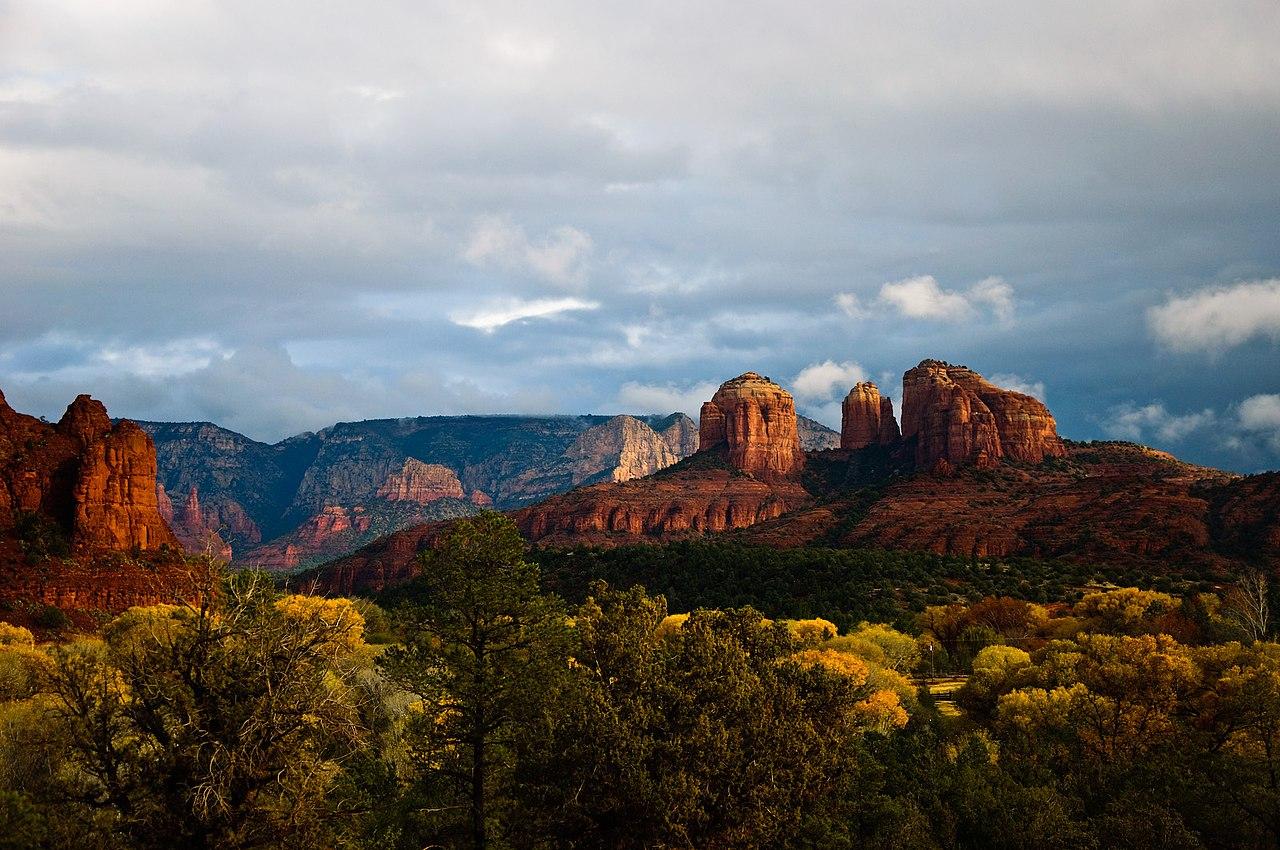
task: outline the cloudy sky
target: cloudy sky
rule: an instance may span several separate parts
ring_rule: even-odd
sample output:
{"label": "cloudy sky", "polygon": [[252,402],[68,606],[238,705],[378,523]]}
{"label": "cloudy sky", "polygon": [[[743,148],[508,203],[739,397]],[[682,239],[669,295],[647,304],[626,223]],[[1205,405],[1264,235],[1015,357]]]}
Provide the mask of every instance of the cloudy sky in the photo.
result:
{"label": "cloudy sky", "polygon": [[0,0],[0,386],[16,408],[56,417],[76,392],[92,391],[118,416],[210,420],[266,440],[346,419],[457,412],[695,412],[719,381],[753,368],[792,388],[803,411],[838,426],[838,397],[863,376],[900,395],[900,373],[926,356],[959,362],[1046,399],[1067,437],[1139,439],[1196,461],[1247,471],[1280,466],[1280,4],[1257,2],[742,3],[234,2]]}

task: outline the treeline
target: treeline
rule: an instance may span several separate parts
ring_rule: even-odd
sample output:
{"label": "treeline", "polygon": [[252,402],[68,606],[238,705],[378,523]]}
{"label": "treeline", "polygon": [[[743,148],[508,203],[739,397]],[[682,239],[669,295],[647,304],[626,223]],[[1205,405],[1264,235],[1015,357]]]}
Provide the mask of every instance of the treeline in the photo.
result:
{"label": "treeline", "polygon": [[692,542],[600,548],[533,549],[529,557],[540,566],[548,588],[571,600],[581,600],[591,582],[600,579],[618,587],[639,584],[664,596],[673,610],[751,606],[777,617],[824,617],[844,629],[864,621],[894,623],[906,628],[926,606],[1005,595],[1040,603],[1075,602],[1090,585],[1142,585],[1181,596],[1213,590],[1215,577],[1208,571],[1171,563],[1157,573],[1126,565],[1077,563],[1026,558],[965,558],[918,552],[810,547],[786,549],[721,542]]}
{"label": "treeline", "polygon": [[[549,591],[511,523],[495,513],[459,522],[439,548],[426,554],[421,577],[385,608],[364,600],[326,599],[283,592],[259,574],[232,575],[203,604],[132,609],[94,634],[38,646],[26,630],[0,624],[0,847],[99,848],[638,848],[1273,847],[1280,843],[1280,646],[1271,642],[1270,587],[1261,573],[1222,596],[1126,588],[1085,593],[1069,604],[996,596],[920,607],[910,618],[896,607],[898,627],[850,616],[789,618],[732,601],[720,607],[675,605],[626,582],[585,581],[576,605]],[[931,692],[938,668],[972,671],[953,695]],[[783,599],[786,585],[749,591]]]}

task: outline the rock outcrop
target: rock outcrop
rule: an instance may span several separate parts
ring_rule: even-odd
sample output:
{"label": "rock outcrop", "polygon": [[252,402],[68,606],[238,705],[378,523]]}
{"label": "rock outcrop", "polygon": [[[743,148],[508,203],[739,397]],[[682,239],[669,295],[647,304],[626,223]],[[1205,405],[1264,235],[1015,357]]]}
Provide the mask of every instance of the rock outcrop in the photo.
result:
{"label": "rock outcrop", "polygon": [[58,606],[79,613],[91,609],[116,612],[132,606],[194,599],[210,585],[199,564],[188,564],[161,512],[154,443],[133,421],[111,422],[102,404],[83,394],[73,402],[57,425],[14,411],[0,393],[0,602],[2,611],[30,611],[33,604]]}
{"label": "rock outcrop", "polygon": [[625,481],[649,475],[675,463],[680,459],[664,438],[643,422],[631,416],[619,415],[585,432],[564,452],[570,466],[574,486],[599,477],[604,471],[612,481]]}
{"label": "rock outcrop", "polygon": [[904,374],[902,424],[902,438],[914,441],[915,460],[918,468],[943,470],[961,464],[990,468],[1002,459],[1038,463],[1048,457],[1062,457],[1066,452],[1056,430],[1056,423],[1044,404],[1031,396],[997,387],[970,369],[935,360],[926,360]]}
{"label": "rock outcrop", "polygon": [[852,388],[842,403],[842,427],[840,437],[840,448],[854,450],[873,445],[887,446],[896,442],[899,437],[899,428],[893,412],[892,400],[887,397],[882,397],[876,384],[869,382],[860,382]]}
{"label": "rock outcrop", "polygon": [[422,504],[427,504],[438,499],[447,498],[462,499],[466,498],[461,482],[453,470],[443,465],[425,463],[415,458],[407,458],[401,469],[388,475],[376,491],[376,497],[393,501],[410,501]]}
{"label": "rock outcrop", "polygon": [[819,451],[840,448],[840,434],[824,425],[812,419],[797,415],[798,433],[803,452]]}
{"label": "rock outcrop", "polygon": [[793,397],[775,383],[754,372],[748,372],[722,384],[712,398],[702,406],[699,435],[699,452],[708,451],[722,445],[727,447],[730,465],[767,481],[787,478],[797,474],[804,464],[804,456],[800,443]]}
{"label": "rock outcrop", "polygon": [[691,470],[623,483],[595,485],[559,495],[511,514],[525,538],[549,545],[576,543],[618,544],[656,538],[688,537],[747,527],[777,517],[807,502],[810,496],[794,482],[771,483],[727,469]]}
{"label": "rock outcrop", "polygon": [[690,418],[682,413],[674,413],[662,418],[650,418],[647,424],[660,435],[678,461],[695,453],[698,448],[698,425]]}
{"label": "rock outcrop", "polygon": [[160,513],[157,495],[155,448],[148,434],[128,419],[113,425],[103,405],[87,395],[78,396],[55,426],[12,410],[0,394],[0,505],[4,510],[0,526],[12,525],[15,511],[41,515],[60,526],[77,551],[89,553],[107,550],[157,550],[163,547],[178,548],[178,542]]}
{"label": "rock outcrop", "polygon": [[74,493],[73,541],[79,548],[94,550],[158,549],[163,545],[178,547],[178,541],[159,513],[156,486],[156,458],[153,444],[145,432],[131,421],[125,420],[87,444],[80,458],[80,466]]}

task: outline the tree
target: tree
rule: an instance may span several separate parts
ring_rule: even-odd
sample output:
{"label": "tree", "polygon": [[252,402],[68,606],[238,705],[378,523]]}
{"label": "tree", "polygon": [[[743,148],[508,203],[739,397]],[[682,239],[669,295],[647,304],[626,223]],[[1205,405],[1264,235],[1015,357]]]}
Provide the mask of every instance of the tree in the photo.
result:
{"label": "tree", "polygon": [[392,683],[420,700],[408,723],[414,764],[422,780],[443,790],[443,800],[430,814],[445,816],[463,809],[466,813],[465,833],[472,848],[484,848],[490,844],[491,823],[510,798],[514,742],[521,728],[540,719],[542,703],[568,671],[568,628],[560,599],[540,593],[538,568],[524,560],[524,543],[512,522],[498,513],[491,512],[456,522],[440,546],[422,555],[422,574],[408,593],[411,600],[396,611],[405,635],[404,645],[387,650],[379,666]]}
{"label": "tree", "polygon": [[892,693],[876,698],[866,683],[867,665],[851,655],[815,649],[797,657],[798,641],[783,623],[769,623],[755,610],[695,611],[676,628],[665,626],[666,600],[647,596],[641,587],[617,592],[600,583],[575,614],[575,675],[548,716],[544,737],[528,743],[520,774],[531,835],[522,845],[593,848],[697,847],[702,848],[776,847],[808,811],[822,803],[838,786],[864,728],[869,725],[896,727],[903,711]]}
{"label": "tree", "polygon": [[1225,617],[1243,630],[1252,641],[1264,640],[1270,632],[1270,590],[1268,576],[1262,569],[1252,568],[1242,573],[1237,582],[1227,593],[1223,601],[1222,610]]}
{"label": "tree", "polygon": [[312,846],[329,842],[328,793],[341,762],[360,747],[366,732],[361,718],[362,620],[349,603],[296,597],[278,598],[266,576],[250,575],[228,583],[221,599],[207,598],[199,608],[170,605],[131,609],[104,628],[104,640],[74,643],[54,649],[46,689],[53,698],[52,719],[65,726],[73,778],[65,793],[91,807],[114,813],[115,827],[131,846],[213,848]]}

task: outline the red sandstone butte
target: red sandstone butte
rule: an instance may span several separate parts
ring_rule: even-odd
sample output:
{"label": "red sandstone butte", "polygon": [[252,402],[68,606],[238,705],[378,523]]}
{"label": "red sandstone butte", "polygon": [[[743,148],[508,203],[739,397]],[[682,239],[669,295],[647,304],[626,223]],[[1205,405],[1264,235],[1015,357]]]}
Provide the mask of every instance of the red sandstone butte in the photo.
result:
{"label": "red sandstone butte", "polygon": [[14,511],[39,513],[63,526],[76,549],[83,552],[110,550],[155,550],[165,546],[177,549],[179,543],[160,514],[156,484],[157,461],[152,439],[134,423],[125,419],[113,425],[103,405],[87,395],[77,396],[56,426],[12,410],[0,393],[0,509],[0,527],[12,524]]}
{"label": "red sandstone butte", "polygon": [[723,444],[727,445],[730,465],[765,480],[783,479],[794,476],[804,466],[805,458],[799,440],[794,402],[792,396],[775,383],[754,372],[747,372],[722,384],[710,401],[702,404],[699,435],[699,452],[707,451]]}
{"label": "red sandstone butte", "polygon": [[871,382],[860,382],[854,386],[844,400],[842,407],[842,421],[840,449],[859,449],[872,445],[891,445],[899,439],[899,428],[895,418],[891,399],[881,396],[877,386]]}
{"label": "red sandstone butte", "polygon": [[915,438],[915,460],[918,468],[944,470],[959,464],[992,468],[1002,459],[1038,463],[1048,457],[1062,457],[1066,452],[1056,430],[1056,423],[1044,404],[1031,396],[997,387],[966,367],[926,359],[903,376],[902,436],[907,439]]}

